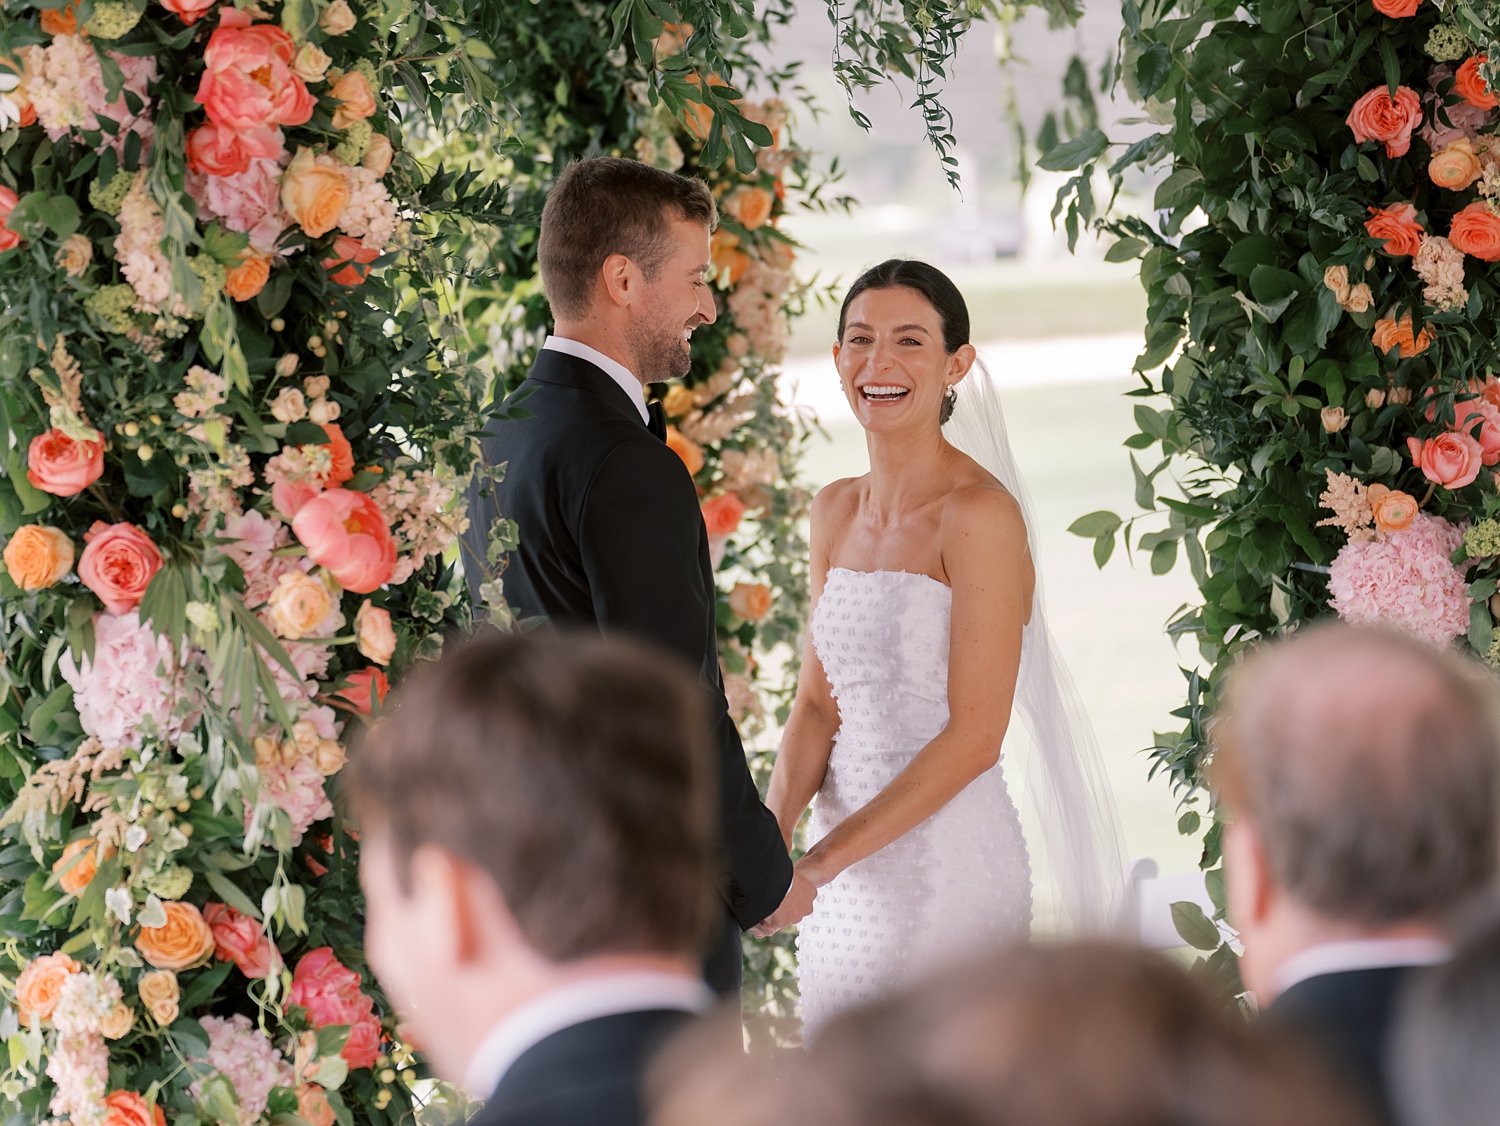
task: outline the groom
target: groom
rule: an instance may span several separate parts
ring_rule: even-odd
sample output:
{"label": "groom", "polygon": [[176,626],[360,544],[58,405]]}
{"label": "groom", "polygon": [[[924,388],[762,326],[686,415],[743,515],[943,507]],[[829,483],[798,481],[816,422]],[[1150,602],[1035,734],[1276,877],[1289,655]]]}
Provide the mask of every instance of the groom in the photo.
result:
{"label": "groom", "polygon": [[696,668],[709,697],[717,756],[722,874],[718,883],[727,914],[712,941],[704,973],[710,986],[723,993],[737,992],[741,978],[739,931],[761,924],[786,927],[809,913],[816,890],[793,872],[777,823],[761,802],[728,710],[717,656],[715,594],[708,544],[695,487],[682,461],[666,445],[661,408],[645,402],[645,384],[687,375],[691,332],[717,318],[710,280],[709,236],[718,216],[705,184],[629,160],[603,157],[579,161],[566,169],[549,194],[541,220],[538,261],[555,324],[528,377],[491,420],[483,446],[487,465],[509,464],[503,483],[473,487],[465,555],[476,606],[489,527],[501,513],[516,522],[519,542],[503,575],[504,596],[518,615],[543,615],[554,621],[637,635],[663,646]]}

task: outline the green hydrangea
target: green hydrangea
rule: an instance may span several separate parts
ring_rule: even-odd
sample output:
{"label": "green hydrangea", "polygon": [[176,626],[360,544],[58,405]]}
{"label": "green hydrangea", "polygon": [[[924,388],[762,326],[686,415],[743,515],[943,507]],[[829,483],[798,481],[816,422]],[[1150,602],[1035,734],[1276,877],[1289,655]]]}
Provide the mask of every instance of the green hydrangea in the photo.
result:
{"label": "green hydrangea", "polygon": [[1493,518],[1486,518],[1475,523],[1464,533],[1464,546],[1466,554],[1472,558],[1482,558],[1500,555],[1500,521]]}
{"label": "green hydrangea", "polygon": [[333,155],[347,165],[354,166],[360,164],[371,142],[373,135],[373,128],[368,120],[360,120],[350,124],[344,131],[341,141],[333,150]]}
{"label": "green hydrangea", "polygon": [[133,312],[136,296],[129,284],[117,284],[102,287],[84,299],[85,309],[103,327],[118,334],[128,334],[136,327]]}
{"label": "green hydrangea", "polygon": [[372,91],[378,91],[380,87],[375,67],[370,60],[362,58],[349,69],[361,73],[366,77]]}
{"label": "green hydrangea", "polygon": [[100,211],[112,216],[118,215],[120,208],[134,181],[134,173],[119,169],[107,183],[99,179],[94,180],[89,189],[89,199],[91,204]]}
{"label": "green hydrangea", "polygon": [[145,882],[146,889],[164,900],[178,900],[190,889],[193,879],[192,870],[180,865],[174,865],[163,870]]}
{"label": "green hydrangea", "polygon": [[1423,51],[1436,61],[1445,62],[1455,61],[1465,57],[1471,49],[1470,44],[1466,36],[1455,28],[1444,24],[1439,24],[1432,29],[1424,46]]}
{"label": "green hydrangea", "polygon": [[106,40],[118,39],[133,30],[142,18],[146,6],[143,0],[96,0],[93,14],[84,27],[94,38]]}
{"label": "green hydrangea", "polygon": [[227,269],[214,258],[204,255],[195,255],[188,260],[189,267],[204,285],[205,299],[210,299],[222,293],[227,279]]}

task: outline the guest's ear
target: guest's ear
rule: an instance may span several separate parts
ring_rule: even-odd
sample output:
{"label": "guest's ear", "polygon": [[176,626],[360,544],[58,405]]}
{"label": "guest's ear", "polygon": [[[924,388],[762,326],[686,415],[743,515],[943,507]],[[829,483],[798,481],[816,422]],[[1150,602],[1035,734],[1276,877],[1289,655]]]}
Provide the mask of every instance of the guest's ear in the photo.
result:
{"label": "guest's ear", "polygon": [[1237,930],[1243,932],[1262,924],[1270,913],[1275,897],[1275,889],[1263,843],[1254,826],[1246,818],[1237,818],[1226,824],[1222,837],[1226,886],[1228,922]]}

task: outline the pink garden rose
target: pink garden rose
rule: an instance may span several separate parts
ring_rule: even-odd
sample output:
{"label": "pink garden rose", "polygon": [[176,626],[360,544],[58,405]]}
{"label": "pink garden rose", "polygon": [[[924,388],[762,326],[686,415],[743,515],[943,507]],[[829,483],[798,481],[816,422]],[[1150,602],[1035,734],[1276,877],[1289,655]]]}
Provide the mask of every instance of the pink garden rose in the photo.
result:
{"label": "pink garden rose", "polygon": [[294,971],[290,996],[291,1002],[307,1009],[314,1027],[319,1029],[331,1025],[348,1025],[352,1031],[341,1053],[351,1068],[370,1068],[379,1054],[380,1028],[372,999],[362,992],[360,975],[344,966],[335,957],[331,948],[325,946],[310,951],[299,960]]}
{"label": "pink garden rose", "polygon": [[9,228],[7,224],[13,210],[19,201],[17,193],[8,187],[0,185],[0,252],[4,252],[19,246],[21,239],[19,234]]}
{"label": "pink garden rose", "polygon": [[280,954],[260,923],[222,903],[212,902],[204,906],[203,915],[213,934],[216,960],[233,962],[248,979],[263,979],[282,964]]}
{"label": "pink garden rose", "polygon": [[1393,99],[1385,85],[1370,90],[1355,103],[1345,121],[1353,132],[1356,142],[1378,141],[1384,144],[1386,155],[1392,158],[1403,156],[1409,150],[1411,133],[1422,122],[1422,111],[1419,97],[1414,90],[1404,86],[1398,86]]}
{"label": "pink garden rose", "polygon": [[1415,467],[1421,470],[1428,480],[1440,486],[1451,489],[1461,488],[1475,482],[1484,460],[1479,442],[1466,434],[1449,432],[1423,441],[1415,437],[1408,437],[1408,446]]}
{"label": "pink garden rose", "polygon": [[386,516],[368,495],[341,488],[332,488],[306,501],[292,520],[293,531],[315,564],[325,567],[341,586],[354,593],[370,594],[390,579],[396,564],[396,548]]}
{"label": "pink garden rose", "polygon": [[54,428],[32,439],[27,453],[27,479],[35,488],[56,496],[66,497],[76,495],[98,480],[103,471],[104,438],[95,430],[95,438],[82,441],[76,440],[61,430]]}
{"label": "pink garden rose", "polygon": [[249,14],[226,6],[204,52],[205,69],[195,98],[213,123],[242,133],[269,126],[304,125],[311,117],[316,101],[293,69],[297,46],[287,32],[272,24],[253,24]]}
{"label": "pink garden rose", "polygon": [[190,25],[209,13],[219,0],[159,0],[162,7],[178,16],[184,24]]}
{"label": "pink garden rose", "polygon": [[1480,446],[1482,463],[1486,468],[1500,463],[1500,409],[1486,399],[1478,398],[1455,403],[1455,416],[1454,431],[1475,438]]}
{"label": "pink garden rose", "polygon": [[77,571],[82,582],[101,599],[109,613],[121,616],[137,607],[152,579],[163,565],[163,557],[151,538],[135,525],[125,522],[109,525],[97,520],[85,537],[86,545],[78,562]]}

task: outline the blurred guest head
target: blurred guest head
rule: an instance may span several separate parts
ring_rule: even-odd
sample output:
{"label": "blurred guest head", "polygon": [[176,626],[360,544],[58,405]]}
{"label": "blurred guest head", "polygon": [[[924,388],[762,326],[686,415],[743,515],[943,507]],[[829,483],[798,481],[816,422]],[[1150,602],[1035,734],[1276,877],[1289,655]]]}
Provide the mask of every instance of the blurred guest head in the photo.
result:
{"label": "blurred guest head", "polygon": [[1397,632],[1326,623],[1264,647],[1233,672],[1214,733],[1213,781],[1228,816],[1224,844],[1230,920],[1244,941],[1243,976],[1264,1004],[1283,990],[1288,961],[1311,948],[1341,942],[1442,940],[1456,919],[1487,896],[1496,874],[1496,801],[1500,756],[1494,680],[1467,662]]}
{"label": "blurred guest head", "polygon": [[1363,1126],[1367,1122],[1288,1046],[1276,1044],[1162,956],[1118,945],[1015,946],[978,964],[955,967],[829,1021],[801,1058],[740,1060],[727,1053],[711,1064],[709,1043],[683,1047],[659,1061],[656,1126],[763,1126],[791,1122],[833,1126],[1104,1126]]}
{"label": "blurred guest head", "polygon": [[527,635],[486,632],[410,673],[346,770],[346,792],[362,833],[361,877],[367,896],[366,938],[371,964],[440,1074],[458,1080],[477,1044],[503,1015],[566,983],[600,972],[659,969],[694,977],[713,907],[712,786],[700,689],[671,658],[634,643],[541,631]]}
{"label": "blurred guest head", "polygon": [[1396,1101],[1404,1126],[1491,1126],[1500,1118],[1500,948],[1500,915],[1494,915],[1459,946],[1451,960],[1412,979],[1393,1036],[1391,1059],[1395,1077]]}

